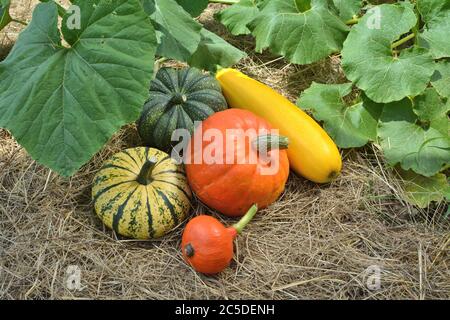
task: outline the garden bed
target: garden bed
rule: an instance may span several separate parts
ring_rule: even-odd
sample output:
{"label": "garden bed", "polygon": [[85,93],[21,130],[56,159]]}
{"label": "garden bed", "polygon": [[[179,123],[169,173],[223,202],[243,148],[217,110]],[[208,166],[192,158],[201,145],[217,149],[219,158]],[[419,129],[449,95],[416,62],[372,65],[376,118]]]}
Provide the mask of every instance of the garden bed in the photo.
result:
{"label": "garden bed", "polygon": [[[425,209],[418,209],[403,201],[402,192],[396,179],[375,147],[343,152],[344,168],[340,177],[331,184],[319,186],[291,173],[286,190],[277,203],[259,213],[236,243],[236,254],[231,266],[219,275],[210,277],[197,274],[183,262],[180,249],[181,225],[177,230],[157,241],[139,241],[120,238],[104,227],[93,211],[90,196],[92,179],[104,160],[123,148],[141,145],[135,127],[131,125],[124,128],[79,172],[70,179],[64,179],[32,160],[7,131],[0,129],[0,299],[28,298],[75,299],[93,298],[104,299],[404,299],[450,299],[449,222],[442,219],[446,206],[437,204]],[[293,101],[314,81],[325,83],[342,82],[344,78],[336,56],[309,66],[293,65],[269,54],[253,54],[254,41],[248,36],[233,37],[211,17],[222,5],[211,5],[200,18],[204,25],[250,55],[238,65],[242,71],[276,89]],[[0,34],[1,56],[5,55],[23,27],[13,23]],[[29,21],[35,1],[14,1],[14,17]],[[71,265],[81,271],[81,290],[70,290],[66,279]],[[367,283],[375,266],[380,272],[381,287],[374,289]],[[207,212],[224,219],[196,202],[191,215]],[[168,65],[178,64],[169,60]]]}

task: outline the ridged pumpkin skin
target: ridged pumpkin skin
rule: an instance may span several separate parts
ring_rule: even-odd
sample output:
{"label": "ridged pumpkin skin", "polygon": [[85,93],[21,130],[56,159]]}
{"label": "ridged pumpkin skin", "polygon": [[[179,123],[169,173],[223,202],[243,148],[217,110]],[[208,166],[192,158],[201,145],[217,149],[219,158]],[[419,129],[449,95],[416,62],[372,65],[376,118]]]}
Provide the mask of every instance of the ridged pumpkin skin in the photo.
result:
{"label": "ridged pumpkin skin", "polygon": [[274,90],[234,69],[222,69],[217,73],[216,77],[220,83],[224,94],[230,107],[248,110],[270,122],[275,128],[279,129],[281,134],[289,138],[289,144],[288,155],[291,167],[295,172],[312,181],[319,183],[326,183],[331,181],[340,173],[342,166],[342,160],[338,149],[333,141],[318,123],[298,107]]}
{"label": "ridged pumpkin skin", "polygon": [[[116,154],[106,162],[94,178],[92,190],[92,195],[95,211],[107,227],[112,229],[122,236],[139,239],[157,238],[165,235],[185,219],[190,209],[190,200],[192,196],[183,168],[175,163],[166,153],[150,148],[140,147],[125,150]],[[138,182],[138,177],[144,165],[149,160],[156,162],[147,178],[149,183],[145,185]]]}
{"label": "ridged pumpkin skin", "polygon": [[159,149],[169,153],[173,145],[177,143],[171,141],[172,134],[175,129],[186,128],[192,135],[194,128],[194,121],[202,121],[217,111],[225,110],[227,107],[227,103],[221,92],[220,85],[214,77],[203,73],[199,70],[194,68],[187,68],[178,70],[171,68],[163,68],[158,71],[155,79],[152,81],[150,91],[150,98],[144,106],[143,111],[137,125],[139,134],[145,145]]}
{"label": "ridged pumpkin skin", "polygon": [[[259,208],[264,208],[276,201],[284,189],[289,173],[289,163],[286,150],[273,149],[267,153],[275,161],[279,161],[277,171],[271,175],[261,175],[262,170],[266,169],[270,166],[262,161],[257,152],[248,144],[252,143],[247,139],[243,142],[227,143],[224,137],[223,145],[209,141],[203,134],[211,129],[220,131],[225,138],[227,129],[254,129],[257,133],[261,130],[271,130],[272,126],[265,120],[248,111],[235,109],[229,109],[215,114],[202,122],[202,130],[196,129],[189,143],[185,160],[185,167],[189,183],[192,189],[203,203],[225,215],[234,217],[244,215],[250,206],[256,203]],[[203,159],[202,154],[216,153],[220,155],[222,164],[215,163],[209,164],[205,161],[198,162],[194,159]],[[227,155],[234,155],[235,162],[231,163],[226,163]],[[250,163],[249,158],[257,158],[257,163]],[[197,145],[196,141],[204,141],[201,145]],[[205,153],[205,149],[210,150]]]}

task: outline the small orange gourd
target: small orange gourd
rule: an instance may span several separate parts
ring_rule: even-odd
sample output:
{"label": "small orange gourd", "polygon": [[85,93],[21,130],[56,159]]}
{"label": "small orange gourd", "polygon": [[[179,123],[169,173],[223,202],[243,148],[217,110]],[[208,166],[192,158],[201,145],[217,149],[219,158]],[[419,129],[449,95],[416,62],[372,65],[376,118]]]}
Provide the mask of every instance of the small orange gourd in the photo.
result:
{"label": "small orange gourd", "polygon": [[182,236],[182,251],[185,261],[193,267],[198,272],[206,274],[217,274],[226,268],[230,263],[234,255],[233,242],[236,237],[244,228],[257,212],[257,206],[253,205],[247,213],[243,216],[239,222],[232,226],[227,228],[214,217],[206,215],[201,215],[194,218],[187,224]]}

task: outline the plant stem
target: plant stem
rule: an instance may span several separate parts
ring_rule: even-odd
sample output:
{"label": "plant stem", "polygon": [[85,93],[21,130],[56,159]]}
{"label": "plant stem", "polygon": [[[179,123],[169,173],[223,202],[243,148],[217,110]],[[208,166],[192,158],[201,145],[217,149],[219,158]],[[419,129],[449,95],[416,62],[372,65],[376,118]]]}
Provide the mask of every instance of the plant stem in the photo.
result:
{"label": "plant stem", "polygon": [[25,26],[26,26],[29,24],[25,22],[17,19],[13,19],[10,21],[15,22],[21,24]]}
{"label": "plant stem", "polygon": [[358,23],[359,22],[359,18],[355,17],[345,22],[347,25],[353,25]]}
{"label": "plant stem", "polygon": [[163,63],[169,59],[165,57],[162,57],[155,61],[156,62],[154,63],[159,65]]}
{"label": "plant stem", "polygon": [[136,180],[139,183],[143,185],[147,185],[151,183],[151,179],[149,179],[149,177],[156,164],[156,162],[150,161],[146,161],[143,166]]}
{"label": "plant stem", "polygon": [[232,5],[237,3],[241,0],[209,0],[209,3],[213,3],[226,4]]}
{"label": "plant stem", "polygon": [[154,78],[158,72],[162,67],[162,64],[169,59],[165,57],[160,57],[162,58],[157,59],[154,64]]}
{"label": "plant stem", "polygon": [[237,223],[233,225],[233,228],[236,230],[238,234],[241,233],[244,228],[252,219],[256,213],[258,209],[257,205],[255,203],[242,218]]}
{"label": "plant stem", "polygon": [[410,40],[414,38],[415,38],[416,35],[413,33],[410,34],[404,38],[399,40],[395,42],[391,45],[391,49],[397,48],[398,47]]}

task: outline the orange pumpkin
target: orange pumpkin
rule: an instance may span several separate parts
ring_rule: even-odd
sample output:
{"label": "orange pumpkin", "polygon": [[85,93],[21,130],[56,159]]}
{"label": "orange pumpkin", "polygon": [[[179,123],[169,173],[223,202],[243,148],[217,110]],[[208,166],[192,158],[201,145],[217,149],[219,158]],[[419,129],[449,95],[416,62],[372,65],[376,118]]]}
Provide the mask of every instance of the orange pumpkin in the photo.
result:
{"label": "orange pumpkin", "polygon": [[289,164],[286,149],[289,145],[286,137],[273,134],[271,125],[265,120],[255,115],[249,111],[237,109],[229,109],[214,114],[202,122],[202,126],[196,129],[189,143],[185,160],[185,166],[189,184],[200,200],[209,207],[229,216],[242,216],[252,204],[257,204],[259,208],[264,208],[276,201],[284,189],[289,173]]}
{"label": "orange pumpkin", "polygon": [[231,227],[226,228],[223,224],[213,217],[205,215],[198,216],[189,221],[184,230],[182,237],[182,251],[184,259],[188,263],[198,272],[206,274],[215,274],[220,272],[229,265],[233,257],[234,252],[233,247],[233,241],[253,217],[257,211],[257,206],[253,205],[240,221]]}

